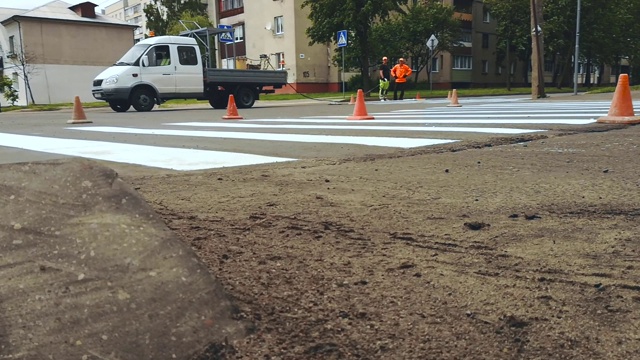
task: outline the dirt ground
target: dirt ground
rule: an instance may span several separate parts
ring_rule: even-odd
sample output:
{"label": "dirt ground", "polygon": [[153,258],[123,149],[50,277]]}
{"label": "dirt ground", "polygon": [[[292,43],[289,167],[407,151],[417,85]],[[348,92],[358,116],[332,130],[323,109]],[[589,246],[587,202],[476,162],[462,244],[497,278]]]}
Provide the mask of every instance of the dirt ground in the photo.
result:
{"label": "dirt ground", "polygon": [[331,159],[157,176],[130,176],[123,178],[137,189],[175,232],[196,251],[240,307],[240,317],[251,321],[256,327],[251,335],[232,344],[228,359],[639,359],[640,347],[640,126],[591,125],[582,127],[583,132],[559,133],[517,138],[495,138],[485,143],[464,143],[350,159]]}

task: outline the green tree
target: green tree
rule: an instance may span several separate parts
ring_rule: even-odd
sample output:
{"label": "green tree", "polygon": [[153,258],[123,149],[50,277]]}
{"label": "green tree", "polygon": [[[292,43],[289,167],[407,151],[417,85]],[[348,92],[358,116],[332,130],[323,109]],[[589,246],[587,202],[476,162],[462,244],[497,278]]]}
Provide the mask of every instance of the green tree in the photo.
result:
{"label": "green tree", "polygon": [[[426,68],[428,77],[431,77],[430,56],[430,51],[427,45],[427,39],[433,33],[439,41],[431,56],[436,57],[443,52],[451,51],[459,42],[461,35],[461,26],[458,19],[454,18],[454,8],[435,0],[427,0],[409,6],[406,12],[394,14],[389,21],[379,23],[373,28],[372,36],[375,50],[378,58],[384,55],[391,55],[397,57],[407,57],[411,59],[411,65],[418,73]],[[417,83],[418,77],[413,77]]]}
{"label": "green tree", "polygon": [[[207,16],[199,14],[196,14],[189,10],[183,12],[179,21],[175,21],[170,24],[167,34],[170,35],[178,35],[182,32],[188,30],[195,30],[201,28],[213,27],[213,25]],[[206,38],[201,38],[202,41],[198,41],[198,45],[203,58],[202,61],[207,66],[214,66],[209,60],[215,56],[215,35],[211,35],[209,41],[210,49],[206,48],[207,41]]]}
{"label": "green tree", "polygon": [[186,30],[194,30],[199,28],[214,27],[207,15],[197,14],[189,10],[187,10],[181,14],[180,19],[174,21],[169,25],[167,33],[169,35],[178,35],[182,32]]}
{"label": "green tree", "polygon": [[[497,21],[497,28],[496,30],[498,39],[497,48],[497,64],[503,64],[504,69],[503,74],[506,78],[506,87],[510,91],[512,78],[511,69],[511,65],[514,60],[512,55],[523,62],[528,62],[531,55],[530,5],[530,0],[485,0],[484,3],[489,9],[491,14]],[[528,67],[524,67],[524,82],[526,83],[528,79]]]}
{"label": "green tree", "polygon": [[11,78],[6,76],[0,76],[0,91],[9,102],[13,106],[18,99],[19,95],[17,91],[13,86],[13,82]]}
{"label": "green tree", "polygon": [[392,12],[403,12],[402,6],[407,4],[410,0],[303,0],[302,7],[309,9],[309,17],[313,25],[307,28],[306,33],[310,40],[310,45],[336,42],[336,33],[341,30],[348,30],[352,35],[349,44],[349,52],[357,54],[358,64],[365,89],[369,89],[371,82],[369,75],[373,45],[371,35],[373,25],[377,22],[387,20]]}
{"label": "green tree", "polygon": [[166,35],[170,33],[170,29],[179,21],[185,12],[189,12],[195,16],[203,16],[208,18],[207,11],[207,4],[203,3],[199,0],[153,0],[143,8],[147,21],[146,25],[148,29],[154,31],[156,35]]}

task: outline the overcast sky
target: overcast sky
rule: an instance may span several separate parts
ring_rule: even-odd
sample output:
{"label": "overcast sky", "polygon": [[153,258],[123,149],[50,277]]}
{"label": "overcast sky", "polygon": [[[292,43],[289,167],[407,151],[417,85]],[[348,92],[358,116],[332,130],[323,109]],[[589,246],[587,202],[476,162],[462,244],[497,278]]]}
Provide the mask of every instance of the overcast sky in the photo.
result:
{"label": "overcast sky", "polygon": [[[0,0],[0,7],[18,8],[31,9],[43,5],[54,0]],[[104,7],[114,3],[118,1],[118,0],[87,0],[98,5],[98,9],[103,9]],[[86,0],[61,0],[72,5],[87,1]]]}

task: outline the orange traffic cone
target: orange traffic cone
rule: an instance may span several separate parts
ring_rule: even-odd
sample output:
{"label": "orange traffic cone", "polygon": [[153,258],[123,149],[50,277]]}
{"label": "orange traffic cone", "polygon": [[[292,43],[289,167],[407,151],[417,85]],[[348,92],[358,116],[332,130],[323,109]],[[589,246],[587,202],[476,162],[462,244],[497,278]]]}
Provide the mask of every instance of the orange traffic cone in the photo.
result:
{"label": "orange traffic cone", "polygon": [[416,100],[421,100],[420,94],[418,91],[416,95]]}
{"label": "orange traffic cone", "polygon": [[353,94],[352,94],[350,98],[349,106],[350,105],[356,104],[355,103],[355,102]]}
{"label": "orange traffic cone", "polygon": [[620,74],[611,105],[607,116],[604,116],[597,119],[597,123],[624,124],[636,124],[640,123],[640,116],[635,116],[630,90],[629,83],[628,74]]}
{"label": "orange traffic cone", "polygon": [[74,103],[72,119],[67,121],[67,123],[71,124],[92,123],[92,121],[88,120],[82,107],[79,96],[75,96]]}
{"label": "orange traffic cone", "polygon": [[455,89],[453,89],[451,95],[451,100],[449,105],[446,106],[450,107],[459,107],[463,106],[458,102],[457,90]]}
{"label": "orange traffic cone", "polygon": [[451,96],[451,91],[448,91],[447,100],[450,100],[452,95]]}
{"label": "orange traffic cone", "polygon": [[228,99],[227,114],[223,116],[222,115],[222,119],[228,120],[243,119],[243,117],[238,114],[238,112],[233,94],[230,94]]}
{"label": "orange traffic cone", "polygon": [[363,89],[359,89],[357,93],[357,97],[354,109],[353,115],[347,117],[347,120],[373,120],[375,117],[368,115],[365,104]]}

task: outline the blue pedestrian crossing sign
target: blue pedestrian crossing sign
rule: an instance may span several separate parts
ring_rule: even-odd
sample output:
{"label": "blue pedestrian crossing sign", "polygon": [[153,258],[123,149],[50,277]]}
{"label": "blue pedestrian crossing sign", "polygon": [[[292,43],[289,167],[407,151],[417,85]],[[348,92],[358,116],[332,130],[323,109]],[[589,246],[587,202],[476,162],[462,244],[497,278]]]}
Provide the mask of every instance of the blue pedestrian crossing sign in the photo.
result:
{"label": "blue pedestrian crossing sign", "polygon": [[219,30],[220,29],[227,29],[231,30],[229,32],[219,33],[218,37],[220,42],[223,43],[234,43],[232,26],[230,25],[218,25]]}
{"label": "blue pedestrian crossing sign", "polygon": [[346,47],[347,45],[347,30],[342,30],[337,32],[337,46],[340,47]]}

